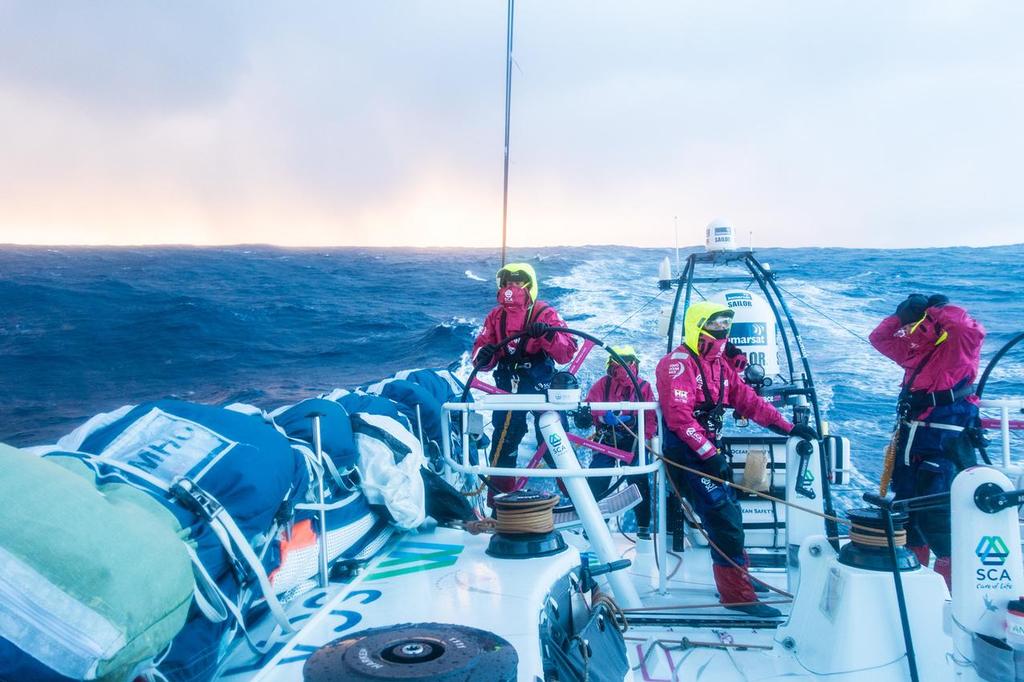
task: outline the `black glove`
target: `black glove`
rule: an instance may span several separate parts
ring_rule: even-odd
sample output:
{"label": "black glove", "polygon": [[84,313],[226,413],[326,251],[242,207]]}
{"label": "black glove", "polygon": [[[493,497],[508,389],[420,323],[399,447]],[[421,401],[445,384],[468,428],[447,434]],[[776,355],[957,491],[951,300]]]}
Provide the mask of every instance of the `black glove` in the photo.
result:
{"label": "black glove", "polygon": [[941,307],[949,303],[949,298],[942,294],[934,294],[928,298],[927,303],[927,308],[936,307]]}
{"label": "black glove", "polygon": [[582,405],[573,414],[574,423],[577,429],[586,429],[592,427],[594,422],[592,413],[589,405]]}
{"label": "black glove", "polygon": [[807,440],[819,440],[817,432],[810,426],[802,424],[797,424],[790,430],[788,435],[798,437]]}
{"label": "black glove", "polygon": [[731,359],[739,355],[743,354],[743,352],[740,348],[729,341],[727,341],[724,348],[724,354],[726,357]]}
{"label": "black glove", "polygon": [[715,454],[708,458],[702,461],[698,468],[702,471],[716,477],[727,481],[732,482],[732,475],[731,468],[727,459],[721,452],[721,450],[716,450]]}
{"label": "black glove", "polygon": [[905,325],[915,323],[923,317],[928,306],[928,299],[924,296],[920,294],[912,294],[897,306],[896,315],[899,319],[901,325]]}
{"label": "black glove", "polygon": [[489,365],[499,348],[496,344],[488,344],[483,346],[478,350],[475,361],[475,366],[484,366]]}
{"label": "black glove", "polygon": [[526,326],[524,330],[530,338],[536,339],[541,337],[553,330],[552,326],[542,322],[534,322]]}

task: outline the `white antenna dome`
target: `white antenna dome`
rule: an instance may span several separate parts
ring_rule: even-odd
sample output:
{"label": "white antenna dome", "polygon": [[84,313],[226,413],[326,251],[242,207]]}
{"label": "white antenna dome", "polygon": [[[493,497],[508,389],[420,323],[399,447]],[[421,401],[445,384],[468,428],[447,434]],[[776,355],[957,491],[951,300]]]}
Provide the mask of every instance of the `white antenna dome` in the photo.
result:
{"label": "white antenna dome", "polygon": [[706,228],[706,250],[710,252],[717,251],[725,251],[734,250],[736,247],[735,243],[734,230],[730,222],[720,218],[716,218],[709,223]]}

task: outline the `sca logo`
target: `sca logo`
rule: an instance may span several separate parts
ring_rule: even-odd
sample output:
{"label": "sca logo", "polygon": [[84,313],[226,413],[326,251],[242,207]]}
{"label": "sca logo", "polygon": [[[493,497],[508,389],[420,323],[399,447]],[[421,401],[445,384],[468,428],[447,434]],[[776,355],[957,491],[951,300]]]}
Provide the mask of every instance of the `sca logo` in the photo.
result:
{"label": "sca logo", "polygon": [[559,435],[556,433],[549,436],[549,443],[553,451],[557,451],[562,447],[563,442]]}
{"label": "sca logo", "polygon": [[976,548],[975,552],[983,565],[990,566],[1004,566],[1009,555],[1009,551],[1006,544],[1000,536],[982,536]]}
{"label": "sca logo", "polygon": [[999,536],[982,536],[976,548],[975,552],[982,565],[990,568],[976,568],[976,578],[979,589],[1008,589],[1012,586],[1010,573],[1004,568],[999,568],[1004,566],[1009,556],[1009,550],[1004,540]]}

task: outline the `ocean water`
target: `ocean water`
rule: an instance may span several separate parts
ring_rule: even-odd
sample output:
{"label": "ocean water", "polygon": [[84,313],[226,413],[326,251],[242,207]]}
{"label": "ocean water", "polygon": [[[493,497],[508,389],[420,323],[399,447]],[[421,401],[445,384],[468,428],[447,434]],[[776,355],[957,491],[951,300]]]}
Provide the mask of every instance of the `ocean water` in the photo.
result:
{"label": "ocean water", "polygon": [[[126,404],[172,396],[208,403],[249,402],[269,409],[337,387],[350,387],[411,367],[458,365],[466,372],[468,351],[483,319],[494,303],[494,273],[499,263],[495,250],[373,249],[284,249],[262,246],[219,248],[54,248],[3,246],[0,257],[0,441],[21,446],[51,442],[94,414]],[[802,333],[831,431],[849,436],[862,482],[877,477],[882,448],[887,440],[901,371],[876,353],[865,340],[872,327],[909,293],[944,293],[971,312],[988,329],[983,362],[1016,333],[1024,330],[1024,245],[1006,247],[899,250],[765,249],[757,257],[776,271]],[[532,262],[541,280],[541,298],[555,305],[569,325],[618,344],[631,342],[643,356],[642,370],[649,377],[667,342],[658,333],[658,313],[672,298],[656,288],[657,263],[672,250],[609,247],[514,249],[509,259]],[[1024,396],[1024,343],[1000,364],[985,396]],[[604,354],[596,351],[579,374],[585,386],[603,372]]]}

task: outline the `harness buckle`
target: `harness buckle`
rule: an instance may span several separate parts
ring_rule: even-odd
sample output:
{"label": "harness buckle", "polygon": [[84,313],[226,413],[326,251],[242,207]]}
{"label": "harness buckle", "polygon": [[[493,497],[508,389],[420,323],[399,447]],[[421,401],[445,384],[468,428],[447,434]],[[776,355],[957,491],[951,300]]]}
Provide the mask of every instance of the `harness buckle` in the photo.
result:
{"label": "harness buckle", "polygon": [[341,474],[341,478],[340,483],[346,492],[353,492],[359,489],[362,482],[362,478],[359,470],[355,465],[347,471]]}
{"label": "harness buckle", "polygon": [[223,509],[222,505],[214,498],[199,487],[190,479],[182,477],[171,486],[170,491],[175,498],[186,508],[209,521],[213,520]]}
{"label": "harness buckle", "polygon": [[511,387],[511,393],[518,393],[518,389],[520,380],[517,374],[513,373],[510,379]]}

